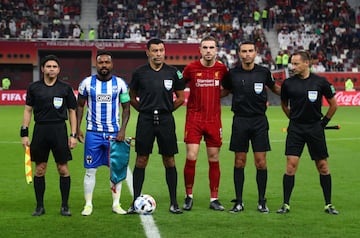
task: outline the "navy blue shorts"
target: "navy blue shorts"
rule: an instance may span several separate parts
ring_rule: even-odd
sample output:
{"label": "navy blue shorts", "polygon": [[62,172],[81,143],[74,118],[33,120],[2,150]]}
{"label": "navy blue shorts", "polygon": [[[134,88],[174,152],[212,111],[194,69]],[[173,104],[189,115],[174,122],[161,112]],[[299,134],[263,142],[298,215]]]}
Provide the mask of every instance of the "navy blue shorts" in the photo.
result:
{"label": "navy blue shorts", "polygon": [[170,113],[158,114],[158,121],[154,122],[154,115],[145,113],[139,113],[137,122],[135,144],[135,150],[138,154],[143,155],[148,155],[152,153],[153,145],[156,137],[159,151],[157,152],[162,155],[168,156],[172,156],[178,153],[177,139],[175,129],[175,122],[172,114]]}
{"label": "navy blue shorts", "polygon": [[230,145],[230,150],[236,152],[248,152],[249,148],[249,142],[251,142],[253,152],[265,152],[271,150],[268,133],[269,128],[269,124],[266,116],[246,117],[242,117],[234,115],[233,119],[232,130]]}

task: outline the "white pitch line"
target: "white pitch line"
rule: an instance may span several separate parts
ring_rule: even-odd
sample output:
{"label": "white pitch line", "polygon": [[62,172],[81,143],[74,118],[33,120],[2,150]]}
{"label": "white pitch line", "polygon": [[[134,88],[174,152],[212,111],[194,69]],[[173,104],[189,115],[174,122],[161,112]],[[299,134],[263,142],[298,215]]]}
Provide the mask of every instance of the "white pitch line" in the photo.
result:
{"label": "white pitch line", "polygon": [[[143,225],[146,236],[146,237],[151,238],[161,238],[159,230],[155,223],[155,222],[152,215],[139,215],[140,219],[141,217],[142,225]],[[129,167],[127,169],[127,176],[126,181],[132,197],[134,196],[133,189],[133,176],[131,171]],[[16,141],[0,141],[0,144],[19,144],[22,142]]]}
{"label": "white pitch line", "polygon": [[[156,225],[152,215],[139,215],[147,238],[161,238],[160,233],[157,226]],[[133,198],[134,195],[133,190],[133,176],[131,171],[129,167],[127,169],[127,176],[126,181],[130,191],[130,192]]]}

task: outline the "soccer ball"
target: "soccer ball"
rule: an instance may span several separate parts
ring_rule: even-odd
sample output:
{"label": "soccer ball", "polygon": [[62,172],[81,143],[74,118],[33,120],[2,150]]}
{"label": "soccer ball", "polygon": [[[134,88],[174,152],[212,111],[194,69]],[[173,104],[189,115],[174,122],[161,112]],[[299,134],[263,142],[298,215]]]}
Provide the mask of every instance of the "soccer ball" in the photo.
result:
{"label": "soccer ball", "polygon": [[141,215],[147,215],[151,214],[155,211],[156,207],[156,202],[154,198],[151,195],[145,194],[138,196],[137,198],[134,202],[134,207],[136,212]]}

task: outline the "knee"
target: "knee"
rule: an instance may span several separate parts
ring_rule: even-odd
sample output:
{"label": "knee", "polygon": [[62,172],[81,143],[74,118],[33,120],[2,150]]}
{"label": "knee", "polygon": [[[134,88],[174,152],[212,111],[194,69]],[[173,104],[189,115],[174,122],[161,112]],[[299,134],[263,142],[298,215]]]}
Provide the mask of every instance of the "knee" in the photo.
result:
{"label": "knee", "polygon": [[321,175],[325,175],[329,174],[329,170],[328,165],[326,162],[321,162],[323,163],[318,163],[317,166],[318,171]]}
{"label": "knee", "polygon": [[255,162],[255,165],[257,169],[261,170],[265,170],[267,167],[266,159],[261,159],[263,160],[259,160]]}
{"label": "knee", "polygon": [[198,154],[192,151],[187,151],[186,159],[193,160],[197,160],[197,158]]}
{"label": "knee", "polygon": [[84,181],[86,182],[87,181],[91,181],[89,180],[95,179],[97,169],[96,168],[92,168],[90,169],[86,169],[85,173],[85,177]]}
{"label": "knee", "polygon": [[41,164],[36,164],[35,175],[35,176],[40,177],[45,176],[47,165],[46,163],[39,163]]}
{"label": "knee", "polygon": [[136,160],[136,164],[135,162],[137,168],[145,168],[147,166],[148,160],[148,156],[137,156]]}
{"label": "knee", "polygon": [[219,161],[219,154],[217,153],[211,153],[213,154],[209,154],[208,157],[208,161],[211,162],[215,162]]}
{"label": "knee", "polygon": [[175,167],[175,161],[174,157],[171,157],[163,156],[163,164],[165,168],[168,168]]}
{"label": "knee", "polygon": [[246,159],[239,158],[235,158],[235,167],[238,168],[244,168],[246,164]]}
{"label": "knee", "polygon": [[296,166],[293,165],[295,164],[288,163],[286,169],[286,174],[290,176],[291,176],[295,175],[296,171]]}
{"label": "knee", "polygon": [[58,164],[58,171],[60,176],[65,177],[69,176],[69,170],[67,164]]}

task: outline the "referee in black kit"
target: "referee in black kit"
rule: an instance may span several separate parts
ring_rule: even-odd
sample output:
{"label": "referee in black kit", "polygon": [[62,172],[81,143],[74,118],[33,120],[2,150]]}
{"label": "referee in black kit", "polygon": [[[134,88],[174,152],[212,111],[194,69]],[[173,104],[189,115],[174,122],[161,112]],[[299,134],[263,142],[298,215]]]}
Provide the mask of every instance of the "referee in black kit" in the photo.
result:
{"label": "referee in black kit", "polygon": [[[180,71],[175,68],[164,63],[165,55],[165,46],[162,40],[154,38],[148,41],[146,53],[148,58],[148,63],[136,69],[132,76],[132,80],[129,85],[130,103],[139,113],[136,130],[135,148],[137,155],[135,165],[133,172],[133,180],[134,200],[140,196],[145,176],[145,169],[149,160],[149,156],[152,152],[154,140],[156,139],[166,172],[166,180],[170,196],[170,212],[176,214],[182,213],[178,206],[177,199],[177,173],[174,155],[178,153],[177,140],[175,132],[175,123],[172,112],[182,105],[185,99],[184,92],[185,84]],[[135,211],[133,204],[128,210],[128,214],[133,214]],[[173,92],[175,93],[177,99],[173,100]]]}
{"label": "referee in black kit", "polygon": [[[73,158],[69,149],[73,149],[77,143],[76,134],[76,99],[72,89],[69,85],[62,82],[57,79],[60,72],[59,59],[54,55],[46,55],[41,62],[41,70],[43,74],[43,78],[39,81],[34,82],[27,88],[26,103],[23,116],[23,121],[20,133],[22,140],[22,145],[25,147],[30,145],[30,150],[31,160],[36,163],[34,179],[34,187],[37,205],[35,211],[31,214],[34,216],[40,216],[45,214],[44,203],[45,181],[45,176],[49,154],[52,150],[60,177],[60,189],[62,201],[60,214],[64,216],[71,216],[68,203],[70,188],[70,176],[67,162]],[[34,113],[34,120],[35,122],[31,144],[29,142],[29,132],[28,128],[30,124],[32,113]],[[69,118],[71,130],[69,140],[67,126],[65,121]]]}
{"label": "referee in black kit", "polygon": [[233,179],[236,198],[231,201],[235,203],[229,212],[234,213],[244,212],[243,193],[245,178],[245,170],[250,144],[253,151],[254,163],[256,170],[256,182],[258,194],[258,201],[257,210],[261,213],[269,213],[269,208],[267,207],[265,194],[266,194],[268,175],[266,154],[271,150],[269,135],[269,126],[268,119],[266,114],[268,97],[267,89],[271,90],[275,95],[280,95],[280,87],[276,84],[269,69],[259,65],[255,64],[255,58],[257,54],[257,48],[253,41],[244,41],[239,44],[239,50],[238,55],[241,60],[241,64],[229,71],[229,77],[225,77],[223,81],[223,96],[231,92],[233,94],[231,110],[234,112],[230,144],[229,148],[235,155],[233,173]]}
{"label": "referee in black kit", "polygon": [[[287,160],[286,171],[283,177],[283,206],[276,212],[282,214],[290,212],[290,198],[295,182],[295,175],[304,146],[306,143],[311,158],[315,163],[317,169],[320,175],[320,183],[323,192],[325,203],[324,211],[329,214],[337,215],[339,213],[331,203],[331,195],[332,183],[327,160],[328,154],[325,136],[324,129],[337,110],[337,103],[335,97],[335,88],[324,78],[310,73],[310,64],[311,58],[309,53],[305,51],[299,51],[292,54],[291,58],[291,62],[293,70],[293,76],[285,80],[281,89],[281,102],[282,108],[287,117],[290,119],[287,132],[285,156],[287,156]],[[324,117],[321,111],[322,99],[324,95],[329,105]]]}

